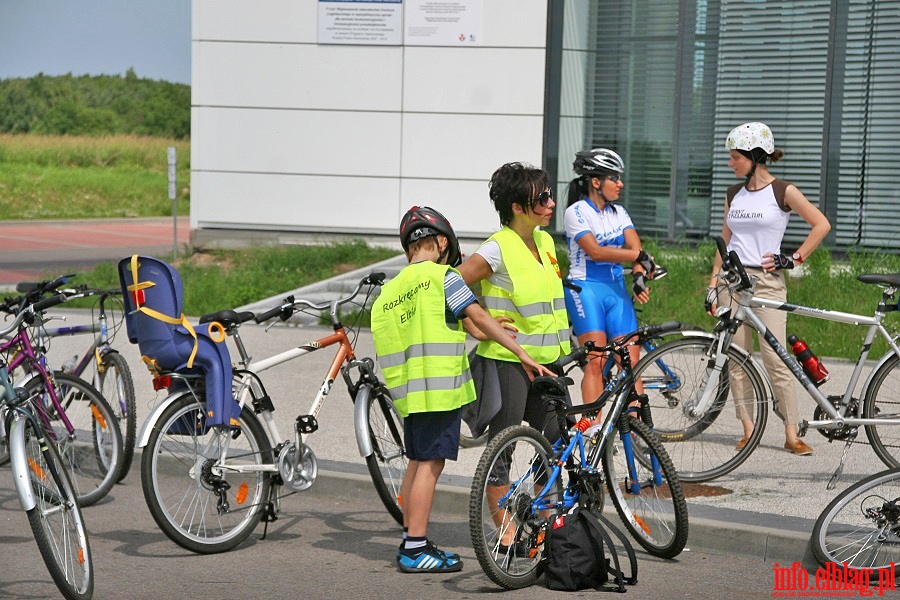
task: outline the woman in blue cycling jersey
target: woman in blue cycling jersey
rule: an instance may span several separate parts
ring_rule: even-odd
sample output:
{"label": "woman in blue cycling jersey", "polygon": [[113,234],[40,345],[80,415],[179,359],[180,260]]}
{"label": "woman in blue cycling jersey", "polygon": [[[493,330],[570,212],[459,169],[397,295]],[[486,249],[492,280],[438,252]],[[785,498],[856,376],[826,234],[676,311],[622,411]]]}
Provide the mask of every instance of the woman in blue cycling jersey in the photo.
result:
{"label": "woman in blue cycling jersey", "polygon": [[[600,345],[637,329],[637,319],[632,300],[623,275],[623,262],[632,267],[634,299],[642,304],[649,300],[649,290],[646,283],[656,269],[652,259],[642,248],[641,241],[627,212],[618,202],[623,186],[624,162],[616,152],[603,148],[577,152],[573,167],[577,177],[570,182],[564,221],[570,261],[569,279],[580,291],[567,287],[565,291],[566,308],[580,345],[590,340]],[[587,364],[582,384],[582,396],[585,403],[595,400],[603,390],[602,370],[605,356]],[[640,346],[630,346],[631,364],[637,364],[640,354]],[[636,381],[636,393],[643,393],[642,385]]]}

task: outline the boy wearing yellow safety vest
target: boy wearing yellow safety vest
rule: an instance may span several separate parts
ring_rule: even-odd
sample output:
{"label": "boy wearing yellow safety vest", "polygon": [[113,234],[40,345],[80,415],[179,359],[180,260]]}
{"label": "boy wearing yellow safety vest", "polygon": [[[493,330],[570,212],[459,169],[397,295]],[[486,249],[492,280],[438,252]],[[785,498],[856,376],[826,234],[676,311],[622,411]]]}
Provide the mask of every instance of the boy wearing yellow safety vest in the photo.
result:
{"label": "boy wearing yellow safety vest", "polygon": [[384,286],[372,309],[372,334],[379,363],[397,409],[404,418],[404,442],[409,463],[401,488],[404,510],[404,540],[398,550],[397,559],[400,571],[414,573],[454,572],[462,569],[462,562],[457,554],[442,551],[427,538],[427,529],[437,481],[447,459],[457,460],[461,407],[475,399],[475,393],[465,349],[466,333],[460,321],[467,316],[477,328],[512,352],[530,374],[552,374],[529,357],[504,329],[479,306],[474,296],[455,269],[462,262],[458,242],[450,224],[439,212],[428,207],[413,207],[402,218],[399,237],[410,264]]}

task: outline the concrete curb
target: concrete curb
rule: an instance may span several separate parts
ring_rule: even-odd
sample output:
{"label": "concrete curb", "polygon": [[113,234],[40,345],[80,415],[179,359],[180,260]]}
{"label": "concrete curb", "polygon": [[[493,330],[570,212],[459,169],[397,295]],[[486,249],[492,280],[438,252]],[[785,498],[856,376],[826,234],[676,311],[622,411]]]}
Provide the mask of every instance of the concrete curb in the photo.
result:
{"label": "concrete curb", "polygon": [[[787,564],[800,562],[807,566],[815,563],[808,553],[810,533],[784,528],[767,527],[740,522],[742,520],[725,521],[697,516],[689,516],[689,536],[686,551],[690,550],[734,554],[757,558],[767,562],[781,562]],[[305,493],[323,497],[367,494],[376,497],[372,482],[368,475],[334,470],[335,464],[331,463],[326,469],[320,467],[316,483]],[[439,483],[432,512],[462,519],[468,529],[469,487],[458,484]],[[604,510],[618,523],[618,518],[613,507],[608,502]],[[700,506],[692,505],[689,500],[689,511]],[[747,514],[751,519],[760,516]]]}

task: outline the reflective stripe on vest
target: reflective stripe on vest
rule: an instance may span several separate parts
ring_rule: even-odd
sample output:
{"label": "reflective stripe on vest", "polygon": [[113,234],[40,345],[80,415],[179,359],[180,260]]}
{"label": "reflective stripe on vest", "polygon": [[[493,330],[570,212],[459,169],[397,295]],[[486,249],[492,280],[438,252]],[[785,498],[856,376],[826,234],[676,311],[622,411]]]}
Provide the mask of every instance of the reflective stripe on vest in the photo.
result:
{"label": "reflective stripe on vest", "polygon": [[428,261],[407,265],[395,278],[383,286],[381,293],[372,306],[372,332],[378,361],[387,386],[400,414],[404,417],[411,413],[446,411],[455,409],[475,399],[474,385],[469,372],[465,344],[466,334],[460,323],[452,330],[446,323],[446,299],[444,289],[444,279],[449,267]]}
{"label": "reflective stripe on vest", "polygon": [[[513,319],[512,325],[518,329],[515,339],[533,359],[542,364],[550,363],[569,351],[568,332],[569,327],[561,279],[555,257],[555,248],[551,235],[535,229],[534,237],[541,262],[537,263],[534,256],[517,233],[505,227],[490,237],[499,244],[503,261],[512,282],[513,292],[495,286],[488,280],[482,280],[483,306],[493,318],[503,316]],[[491,340],[479,343],[478,354],[490,358],[518,363],[518,358],[508,350]]]}

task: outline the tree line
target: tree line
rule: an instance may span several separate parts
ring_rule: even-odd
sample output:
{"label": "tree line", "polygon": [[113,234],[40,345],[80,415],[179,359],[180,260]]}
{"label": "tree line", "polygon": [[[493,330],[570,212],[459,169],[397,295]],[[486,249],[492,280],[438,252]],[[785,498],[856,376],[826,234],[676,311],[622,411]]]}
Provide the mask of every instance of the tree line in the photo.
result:
{"label": "tree line", "polygon": [[96,136],[122,134],[157,136],[180,139],[189,138],[191,102],[189,85],[139,78],[133,69],[129,69],[124,77],[117,75],[49,76],[42,74],[29,78],[0,79],[0,133],[29,133],[51,135],[81,135]]}

